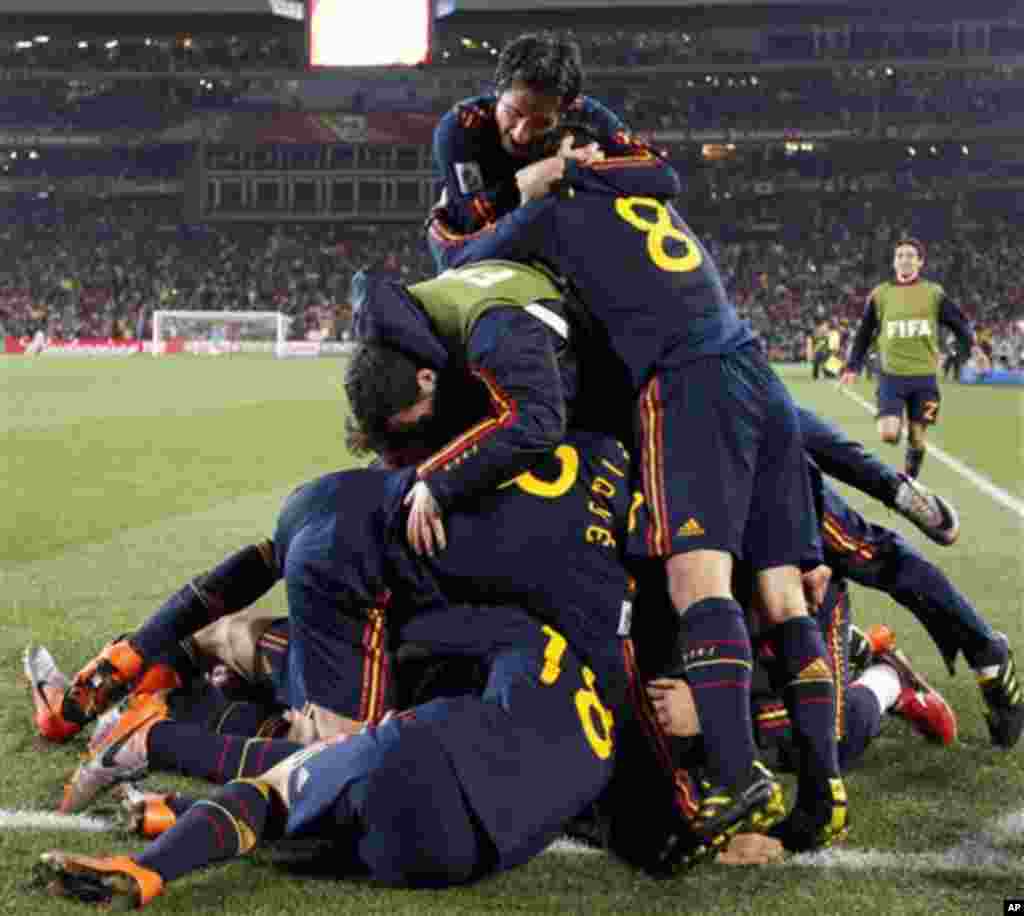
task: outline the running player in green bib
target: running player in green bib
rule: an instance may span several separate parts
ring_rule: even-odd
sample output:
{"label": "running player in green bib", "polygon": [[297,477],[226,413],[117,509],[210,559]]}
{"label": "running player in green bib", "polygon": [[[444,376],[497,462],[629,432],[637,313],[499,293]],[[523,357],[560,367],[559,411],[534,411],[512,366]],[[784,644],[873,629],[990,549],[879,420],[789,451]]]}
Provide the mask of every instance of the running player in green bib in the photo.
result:
{"label": "running player in green bib", "polygon": [[871,293],[850,351],[847,366],[840,379],[844,384],[850,384],[860,372],[870,345],[874,343],[879,353],[880,376],[877,394],[879,433],[883,441],[897,445],[901,440],[904,411],[909,424],[905,471],[909,477],[917,478],[925,456],[927,427],[937,421],[940,399],[937,377],[939,358],[939,325],[945,325],[956,335],[961,352],[970,352],[974,337],[961,308],[947,297],[941,285],[924,279],[919,275],[926,256],[925,246],[918,239],[907,238],[897,241],[894,252],[895,281],[881,283]]}

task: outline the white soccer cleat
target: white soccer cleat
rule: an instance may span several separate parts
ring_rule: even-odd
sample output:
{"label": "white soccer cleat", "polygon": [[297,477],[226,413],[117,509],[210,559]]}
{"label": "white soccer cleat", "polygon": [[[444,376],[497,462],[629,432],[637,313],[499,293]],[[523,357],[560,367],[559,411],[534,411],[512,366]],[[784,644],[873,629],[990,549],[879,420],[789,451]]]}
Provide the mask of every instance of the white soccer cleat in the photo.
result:
{"label": "white soccer cleat", "polygon": [[910,521],[934,542],[944,546],[950,546],[958,539],[960,531],[958,514],[952,505],[919,482],[905,475],[901,475],[903,481],[896,494],[894,506],[897,512]]}
{"label": "white soccer cleat", "polygon": [[81,726],[65,719],[61,713],[63,697],[70,681],[59,669],[51,654],[45,647],[30,645],[23,652],[23,668],[31,690],[34,709],[34,724],[41,737],[54,742],[64,742],[79,732]]}
{"label": "white soccer cleat", "polygon": [[128,697],[99,720],[86,757],[65,786],[63,799],[58,809],[64,814],[82,811],[100,794],[119,783],[140,778],[148,769],[147,737],[153,725],[168,718],[168,708],[164,699],[165,694],[139,694]]}

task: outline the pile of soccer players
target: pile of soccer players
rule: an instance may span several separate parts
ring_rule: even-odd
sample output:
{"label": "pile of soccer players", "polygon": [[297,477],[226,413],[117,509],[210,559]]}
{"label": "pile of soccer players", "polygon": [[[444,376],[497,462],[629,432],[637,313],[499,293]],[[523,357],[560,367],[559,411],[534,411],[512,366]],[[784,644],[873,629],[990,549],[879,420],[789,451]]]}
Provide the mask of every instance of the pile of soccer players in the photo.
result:
{"label": "pile of soccer players", "polygon": [[[753,865],[844,841],[852,826],[842,773],[865,752],[888,712],[942,745],[956,740],[956,714],[918,674],[884,627],[861,635],[850,624],[848,581],[887,591],[920,619],[951,668],[960,652],[977,674],[993,744],[1012,748],[1024,727],[1024,703],[1011,649],[949,580],[901,536],[855,513],[824,475],[858,487],[946,546],[960,535],[956,510],[909,475],[891,469],[790,397],[731,305],[711,256],[671,205],[680,183],[673,169],[581,90],[579,50],[561,39],[529,35],[509,43],[499,58],[496,95],[468,99],[443,118],[436,133],[446,192],[431,215],[428,237],[442,274],[410,285],[371,269],[353,278],[355,352],[346,374],[349,447],[377,457],[370,467],[327,475],[299,486],[283,505],[271,538],[259,538],[184,585],[131,634],[109,644],[69,680],[42,646],[25,653],[40,733],[66,741],[96,720],[88,752],[66,785],[60,809],[79,812],[113,788],[132,827],[155,840],[137,854],[99,858],[52,850],[39,863],[51,891],[92,903],[147,904],[185,874],[287,836],[329,842],[338,877],[363,876],[385,885],[444,888],[525,863],[568,829],[659,878],[712,861]],[[909,243],[896,248],[897,281],[872,296],[875,321],[955,320],[954,306],[934,287],[906,274],[921,250]],[[161,768],[223,784],[210,800],[141,791],[132,783]],[[289,617],[275,620],[257,601],[283,579]],[[921,351],[884,354],[883,371],[918,368]],[[771,766],[796,772],[796,794],[788,805]],[[923,298],[931,317],[909,319],[900,313],[908,298]],[[920,423],[936,414],[921,396]]]}

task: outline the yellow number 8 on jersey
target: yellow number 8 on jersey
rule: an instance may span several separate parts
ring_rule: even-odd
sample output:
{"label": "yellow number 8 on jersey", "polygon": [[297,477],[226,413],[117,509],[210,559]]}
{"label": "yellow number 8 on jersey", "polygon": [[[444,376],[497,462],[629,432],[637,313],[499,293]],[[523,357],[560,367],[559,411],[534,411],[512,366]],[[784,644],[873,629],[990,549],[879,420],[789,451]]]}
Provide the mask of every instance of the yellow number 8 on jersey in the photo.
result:
{"label": "yellow number 8 on jersey", "polygon": [[[652,261],[660,269],[672,272],[692,272],[703,264],[703,254],[695,239],[672,223],[670,212],[664,204],[654,198],[640,197],[628,197],[615,200],[615,209],[618,216],[647,236],[647,250]],[[685,253],[681,255],[673,255],[666,251],[665,242],[670,239],[678,242],[683,246]],[[640,207],[654,211],[656,218],[652,221],[636,210]]]}

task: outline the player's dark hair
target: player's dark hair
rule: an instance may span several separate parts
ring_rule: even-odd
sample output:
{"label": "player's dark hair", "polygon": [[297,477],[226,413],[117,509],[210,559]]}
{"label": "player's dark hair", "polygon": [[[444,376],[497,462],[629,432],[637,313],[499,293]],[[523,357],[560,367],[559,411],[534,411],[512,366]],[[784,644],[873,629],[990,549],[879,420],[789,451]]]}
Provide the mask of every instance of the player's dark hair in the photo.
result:
{"label": "player's dark hair", "polygon": [[908,236],[900,239],[895,244],[893,249],[894,253],[901,247],[906,246],[910,246],[915,248],[922,262],[926,261],[926,247],[923,242],[916,238]]}
{"label": "player's dark hair", "polygon": [[346,420],[346,444],[353,453],[359,455],[371,452],[382,453],[393,445],[394,436],[388,427],[388,421],[398,412],[413,405],[420,396],[416,362],[400,350],[374,344],[360,343],[351,357],[346,371],[344,384],[351,414]]}
{"label": "player's dark hair", "polygon": [[582,60],[579,46],[576,42],[548,33],[530,33],[519,36],[508,43],[500,53],[495,73],[496,90],[499,95],[514,83],[521,83],[537,94],[559,96],[562,106],[566,107],[581,94],[583,79]]}

